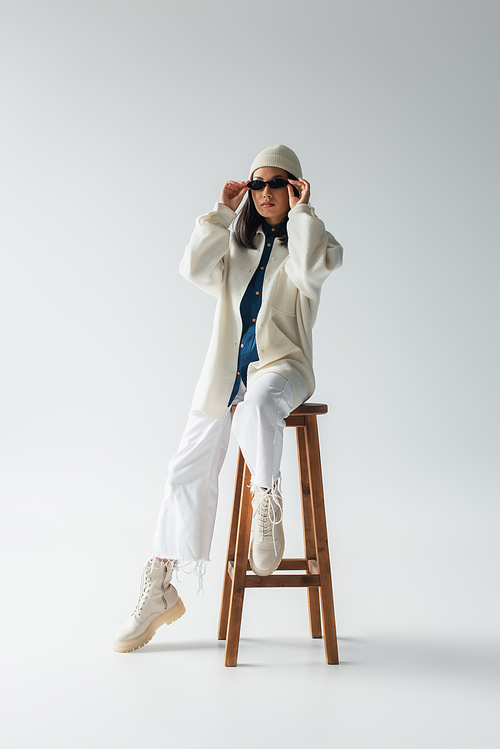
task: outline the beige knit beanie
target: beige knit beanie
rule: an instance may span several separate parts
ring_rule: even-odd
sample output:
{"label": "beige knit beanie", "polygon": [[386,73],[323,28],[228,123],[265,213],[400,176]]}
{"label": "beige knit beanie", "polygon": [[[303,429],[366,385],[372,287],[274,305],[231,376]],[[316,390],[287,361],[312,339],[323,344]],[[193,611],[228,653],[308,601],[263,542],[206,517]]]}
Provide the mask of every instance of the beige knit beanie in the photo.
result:
{"label": "beige knit beanie", "polygon": [[278,144],[264,149],[254,160],[251,167],[249,178],[251,179],[254,171],[261,167],[277,167],[289,172],[297,178],[302,178],[302,170],[300,162],[296,154],[291,149],[284,145]]}

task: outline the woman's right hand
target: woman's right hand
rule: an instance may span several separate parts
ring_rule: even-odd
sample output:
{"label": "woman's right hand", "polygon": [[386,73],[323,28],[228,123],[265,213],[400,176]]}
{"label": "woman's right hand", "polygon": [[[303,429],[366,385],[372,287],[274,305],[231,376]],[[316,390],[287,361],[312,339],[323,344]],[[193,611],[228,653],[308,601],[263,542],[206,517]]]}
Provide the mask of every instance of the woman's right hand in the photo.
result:
{"label": "woman's right hand", "polygon": [[228,180],[224,185],[221,192],[220,203],[226,205],[234,211],[238,208],[245,194],[249,190],[248,185],[251,180],[241,181]]}

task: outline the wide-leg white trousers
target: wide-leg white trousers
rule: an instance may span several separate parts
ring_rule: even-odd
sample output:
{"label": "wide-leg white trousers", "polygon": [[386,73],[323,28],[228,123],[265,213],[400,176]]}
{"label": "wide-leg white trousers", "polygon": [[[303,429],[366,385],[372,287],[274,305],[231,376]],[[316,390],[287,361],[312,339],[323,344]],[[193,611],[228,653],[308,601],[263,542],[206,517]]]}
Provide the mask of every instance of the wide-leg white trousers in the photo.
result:
{"label": "wide-leg white trousers", "polygon": [[[154,557],[189,562],[207,562],[209,557],[218,499],[218,478],[228,448],[231,424],[251,473],[253,485],[270,488],[279,477],[283,443],[284,420],[290,413],[293,401],[293,392],[290,384],[282,375],[270,373],[261,376],[247,389],[242,385],[232,404],[238,404],[233,417],[229,406],[223,420],[201,415],[190,415],[177,452],[170,462],[164,496],[150,553]],[[307,398],[307,387],[304,381],[303,399]]]}

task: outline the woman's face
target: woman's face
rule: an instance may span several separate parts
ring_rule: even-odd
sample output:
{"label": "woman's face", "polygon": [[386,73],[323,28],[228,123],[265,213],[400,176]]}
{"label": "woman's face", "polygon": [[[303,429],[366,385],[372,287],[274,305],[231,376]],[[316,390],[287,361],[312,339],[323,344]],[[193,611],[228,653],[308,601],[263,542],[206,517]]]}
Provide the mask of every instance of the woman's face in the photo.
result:
{"label": "woman's face", "polygon": [[[277,225],[285,218],[289,210],[289,196],[287,187],[272,190],[266,183],[264,189],[256,191],[251,191],[255,206],[259,214],[271,225]],[[272,167],[262,167],[255,170],[252,179],[259,179],[267,182],[277,177],[288,179],[287,172],[283,169]]]}

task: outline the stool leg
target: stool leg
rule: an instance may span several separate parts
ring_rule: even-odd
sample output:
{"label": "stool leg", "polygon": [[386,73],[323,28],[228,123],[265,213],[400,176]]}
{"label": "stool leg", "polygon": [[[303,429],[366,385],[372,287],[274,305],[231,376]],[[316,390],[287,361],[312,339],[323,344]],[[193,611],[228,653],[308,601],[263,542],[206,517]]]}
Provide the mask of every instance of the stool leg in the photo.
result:
{"label": "stool leg", "polygon": [[234,569],[230,601],[230,605],[225,654],[225,666],[233,667],[237,665],[237,661],[245,585],[251,528],[252,510],[249,487],[251,475],[247,465],[245,463],[241,493],[241,498],[234,564]]}
{"label": "stool leg", "polygon": [[235,555],[237,532],[241,500],[245,462],[240,449],[238,457],[235,484],[233,506],[232,510],[225,568],[219,620],[218,640],[226,640],[231,595],[232,581],[228,571],[228,566],[230,561],[234,561]]}
{"label": "stool leg", "polygon": [[312,501],[318,567],[321,583],[320,591],[326,659],[328,664],[339,664],[338,653],[330,563],[328,547],[326,517],[324,503],[323,487],[318,432],[316,415],[306,416],[306,442]]}
{"label": "stool leg", "polygon": [[[307,560],[312,559],[316,559],[316,550],[314,538],[314,528],[311,501],[309,469],[308,465],[305,432],[304,428],[296,427],[298,461],[301,492],[301,499],[303,519],[303,526],[305,557]],[[312,638],[322,638],[319,592],[318,587],[307,587],[310,631]]]}

